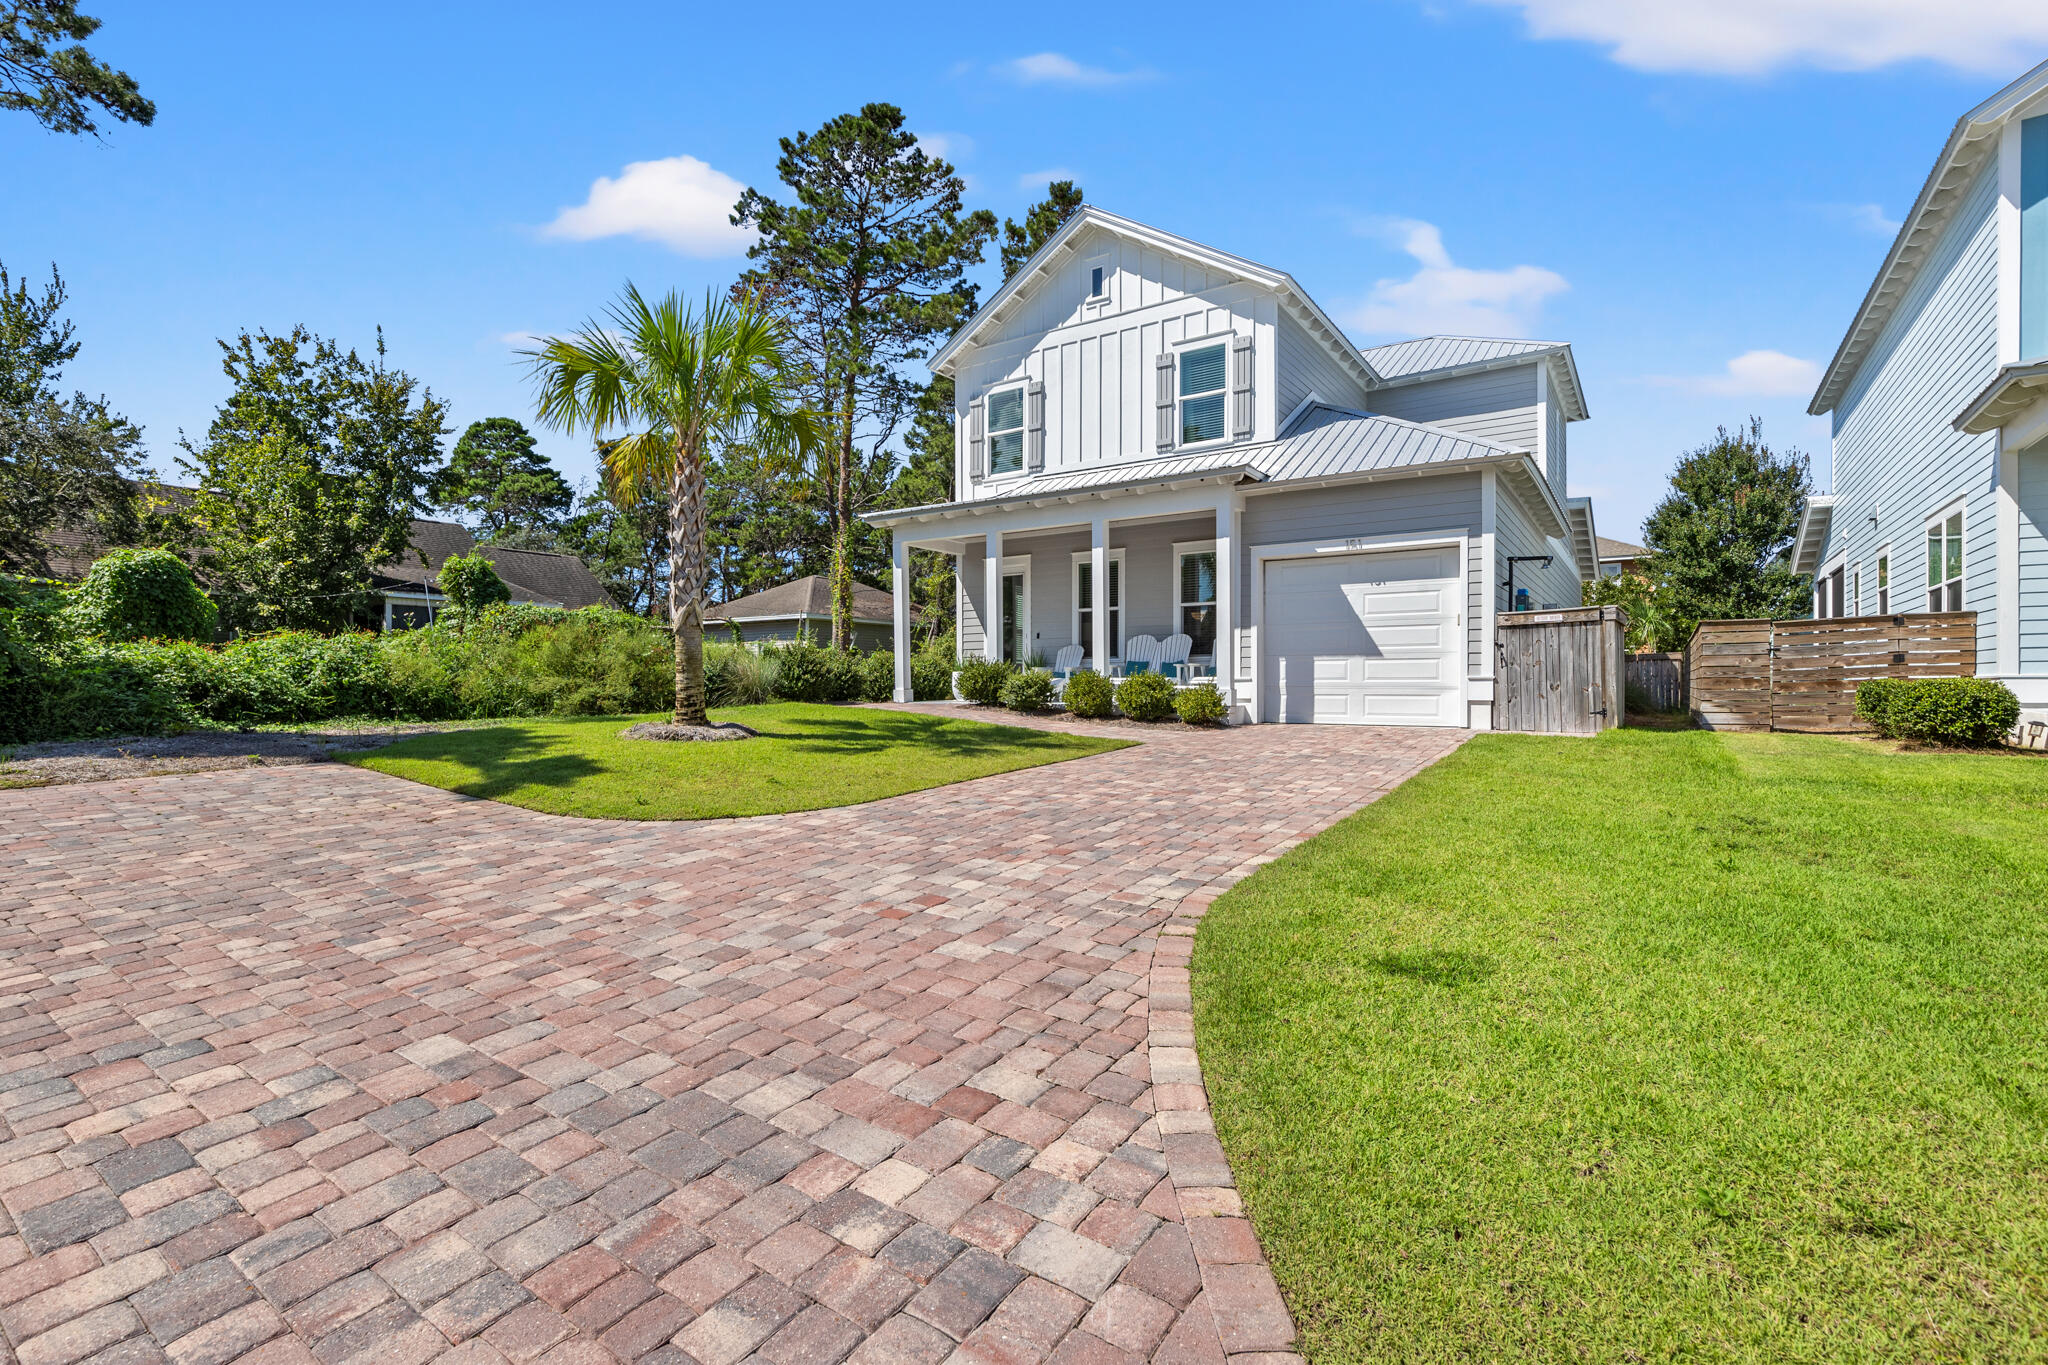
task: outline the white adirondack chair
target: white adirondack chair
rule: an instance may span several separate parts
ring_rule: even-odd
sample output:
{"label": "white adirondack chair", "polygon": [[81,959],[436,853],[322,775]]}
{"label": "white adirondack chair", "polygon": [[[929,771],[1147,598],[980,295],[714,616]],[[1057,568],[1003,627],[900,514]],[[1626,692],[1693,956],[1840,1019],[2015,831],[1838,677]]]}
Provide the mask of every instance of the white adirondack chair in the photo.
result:
{"label": "white adirondack chair", "polygon": [[1129,638],[1124,642],[1123,657],[1123,672],[1126,677],[1156,669],[1159,662],[1160,643],[1152,636],[1148,634]]}
{"label": "white adirondack chair", "polygon": [[1158,666],[1160,672],[1177,680],[1184,680],[1192,645],[1192,638],[1187,633],[1176,633],[1166,638],[1159,646]]}
{"label": "white adirondack chair", "polygon": [[1059,696],[1063,691],[1065,684],[1080,667],[1087,651],[1080,644],[1070,644],[1060,648],[1055,655],[1051,670],[1055,697]]}

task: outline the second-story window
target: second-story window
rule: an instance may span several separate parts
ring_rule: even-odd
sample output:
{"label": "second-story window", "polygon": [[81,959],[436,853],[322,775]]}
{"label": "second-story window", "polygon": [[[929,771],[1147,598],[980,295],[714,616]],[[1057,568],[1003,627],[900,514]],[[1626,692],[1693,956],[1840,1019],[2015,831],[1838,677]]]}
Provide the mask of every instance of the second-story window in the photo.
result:
{"label": "second-story window", "polygon": [[1889,556],[1888,551],[1879,555],[1876,562],[1876,572],[1877,612],[1881,615],[1891,615],[1889,572]]}
{"label": "second-story window", "polygon": [[1090,299],[1101,299],[1105,294],[1105,269],[1101,266],[1091,267],[1091,278]]}
{"label": "second-story window", "polygon": [[1955,612],[1963,610],[1963,513],[1959,508],[1944,519],[1929,522],[1927,529],[1927,579],[1928,593],[1927,610],[1931,612]]}
{"label": "second-story window", "polygon": [[989,468],[992,475],[1020,471],[1023,467],[1025,440],[1025,391],[1021,385],[992,392],[987,401],[987,438],[989,442]]}
{"label": "second-story window", "polygon": [[1226,434],[1226,409],[1228,374],[1228,344],[1220,342],[1193,348],[1180,352],[1178,385],[1180,416],[1180,445],[1187,445],[1223,439]]}

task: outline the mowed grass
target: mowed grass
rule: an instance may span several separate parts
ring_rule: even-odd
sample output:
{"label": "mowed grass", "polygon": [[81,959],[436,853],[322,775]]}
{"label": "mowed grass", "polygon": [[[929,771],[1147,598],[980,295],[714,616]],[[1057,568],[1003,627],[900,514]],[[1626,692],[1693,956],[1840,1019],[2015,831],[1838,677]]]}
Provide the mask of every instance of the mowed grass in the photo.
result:
{"label": "mowed grass", "polygon": [[457,792],[556,814],[608,818],[667,820],[744,816],[846,805],[1125,747],[1125,742],[997,725],[957,717],[835,706],[790,703],[712,711],[713,722],[735,721],[759,732],[758,738],[729,742],[659,742],[619,738],[632,722],[666,716],[515,720],[482,728],[423,735],[350,758],[360,766]]}
{"label": "mowed grass", "polygon": [[1239,885],[1202,922],[1194,962],[1197,1035],[1220,1134],[1313,1361],[2012,1361],[2048,1359],[2048,765],[2027,756],[1906,754],[1836,738],[1621,731],[1593,740],[1481,735],[1440,765]]}

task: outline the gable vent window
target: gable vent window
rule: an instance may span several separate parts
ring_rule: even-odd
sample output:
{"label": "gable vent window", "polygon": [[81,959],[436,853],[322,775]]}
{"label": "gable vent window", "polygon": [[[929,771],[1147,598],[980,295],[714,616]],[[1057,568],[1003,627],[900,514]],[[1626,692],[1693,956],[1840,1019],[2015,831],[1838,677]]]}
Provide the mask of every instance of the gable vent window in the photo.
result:
{"label": "gable vent window", "polygon": [[1091,299],[1101,299],[1105,294],[1105,269],[1099,265],[1091,269],[1091,282],[1090,295]]}
{"label": "gable vent window", "polygon": [[992,392],[987,399],[987,438],[989,445],[989,469],[992,474],[1016,472],[1023,468],[1025,451],[1025,391],[1022,385]]}
{"label": "gable vent window", "polygon": [[1927,610],[1931,612],[1954,612],[1963,610],[1963,514],[1959,509],[1942,520],[1929,523],[1927,530]]}
{"label": "gable vent window", "polygon": [[1186,445],[1223,439],[1226,435],[1226,404],[1228,379],[1227,344],[1218,342],[1182,351],[1179,358],[1179,444]]}

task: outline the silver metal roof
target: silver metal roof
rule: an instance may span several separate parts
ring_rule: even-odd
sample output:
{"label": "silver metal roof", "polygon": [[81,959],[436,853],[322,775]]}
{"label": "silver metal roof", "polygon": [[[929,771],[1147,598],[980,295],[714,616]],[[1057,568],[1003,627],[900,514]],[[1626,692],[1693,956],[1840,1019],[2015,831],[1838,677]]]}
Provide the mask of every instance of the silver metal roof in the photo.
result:
{"label": "silver metal roof", "polygon": [[1388,381],[1423,373],[1545,352],[1564,346],[1562,342],[1455,336],[1431,336],[1364,349],[1364,353],[1375,369]]}
{"label": "silver metal roof", "polygon": [[1998,428],[2030,406],[2048,391],[2048,360],[2003,366],[1994,378],[1952,421],[1953,429],[1972,434],[1981,434]]}

